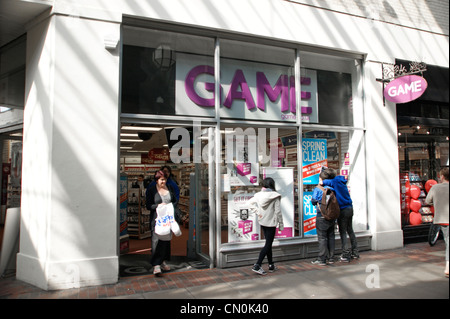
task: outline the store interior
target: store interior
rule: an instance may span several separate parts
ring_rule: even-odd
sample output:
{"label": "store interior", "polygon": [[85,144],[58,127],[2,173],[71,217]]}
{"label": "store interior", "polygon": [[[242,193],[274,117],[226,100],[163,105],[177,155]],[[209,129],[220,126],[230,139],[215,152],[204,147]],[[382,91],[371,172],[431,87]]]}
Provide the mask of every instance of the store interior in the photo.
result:
{"label": "store interior", "polygon": [[[171,179],[177,184],[179,191],[178,206],[182,213],[181,236],[172,236],[170,253],[171,257],[166,263],[171,267],[171,271],[185,271],[191,269],[205,268],[206,264],[200,262],[192,256],[188,257],[189,224],[189,175],[193,170],[193,164],[177,164],[170,161],[169,145],[170,133],[175,127],[123,124],[120,133],[120,161],[121,181],[126,180],[127,191],[126,214],[126,223],[121,219],[120,248],[120,275],[125,276],[150,273],[152,271],[150,262],[152,250],[152,243],[150,227],[150,213],[145,204],[148,185],[153,181],[154,174],[164,166],[169,167],[172,173]],[[121,209],[123,210],[124,205],[121,201]]]}
{"label": "store interior", "polygon": [[[18,250],[19,228],[19,215],[16,211],[10,214],[7,214],[8,209],[15,207],[20,207],[21,189],[22,135],[22,124],[14,125],[0,133],[0,142],[2,146],[1,151],[2,164],[1,183],[1,200],[0,223],[0,276],[7,276],[15,274],[15,259],[10,257]],[[8,116],[9,113],[13,113],[16,111],[7,109],[9,110],[1,110]],[[4,228],[8,219],[9,226],[7,230]]]}
{"label": "store interior", "polygon": [[[438,174],[441,168],[449,166],[449,151],[448,104],[418,100],[405,104],[397,104],[398,140],[401,198],[401,219],[405,243],[423,241],[428,239],[429,227],[433,221],[433,207],[425,203],[427,192],[427,183],[440,180]],[[417,196],[412,196],[411,189],[416,189]]]}

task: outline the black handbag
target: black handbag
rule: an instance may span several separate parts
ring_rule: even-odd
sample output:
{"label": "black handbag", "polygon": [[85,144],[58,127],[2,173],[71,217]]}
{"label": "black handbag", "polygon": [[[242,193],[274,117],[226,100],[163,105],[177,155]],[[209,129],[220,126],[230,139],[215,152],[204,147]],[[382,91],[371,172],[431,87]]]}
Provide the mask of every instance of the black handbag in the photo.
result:
{"label": "black handbag", "polygon": [[182,224],[182,218],[184,214],[183,213],[178,207],[175,207],[174,212],[174,217],[176,222],[180,225]]}

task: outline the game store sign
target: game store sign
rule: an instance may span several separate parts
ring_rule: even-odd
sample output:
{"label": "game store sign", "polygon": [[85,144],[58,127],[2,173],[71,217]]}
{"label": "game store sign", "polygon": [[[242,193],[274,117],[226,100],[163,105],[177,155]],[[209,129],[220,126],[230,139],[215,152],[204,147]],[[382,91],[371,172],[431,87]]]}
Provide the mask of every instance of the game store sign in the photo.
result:
{"label": "game store sign", "polygon": [[388,100],[395,103],[406,103],[414,100],[420,97],[424,93],[427,88],[427,81],[422,77],[415,75],[407,75],[398,78],[392,81],[385,87],[384,92],[384,97]]}
{"label": "game store sign", "polygon": [[[220,117],[253,120],[269,120],[296,121],[295,75],[293,67],[227,59],[221,59]],[[198,56],[183,54],[177,54],[176,75],[176,115],[215,117],[215,82],[213,60]],[[301,102],[300,109],[303,122],[318,122],[317,97],[317,76],[315,70],[304,70],[301,79]]]}

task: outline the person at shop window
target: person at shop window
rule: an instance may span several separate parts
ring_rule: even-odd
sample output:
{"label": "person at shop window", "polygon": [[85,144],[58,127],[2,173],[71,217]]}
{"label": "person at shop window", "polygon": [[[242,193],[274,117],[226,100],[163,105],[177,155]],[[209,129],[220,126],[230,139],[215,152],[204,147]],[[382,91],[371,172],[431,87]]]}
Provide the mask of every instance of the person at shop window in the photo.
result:
{"label": "person at shop window", "polygon": [[[311,200],[311,204],[316,207],[317,214],[316,217],[316,229],[318,238],[319,248],[319,255],[317,259],[312,261],[312,264],[316,264],[321,266],[325,266],[328,264],[334,264],[335,238],[334,227],[337,220],[328,220],[323,217],[320,210],[320,205],[316,205],[322,201],[323,191],[319,187],[315,187],[312,196]],[[321,184],[324,179],[331,179],[335,177],[334,172],[323,167],[319,176],[319,184]],[[334,191],[333,187],[325,186],[325,188],[328,188]]]}
{"label": "person at shop window", "polygon": [[167,235],[162,236],[155,233],[155,226],[157,214],[156,209],[157,211],[158,206],[172,203],[175,208],[178,202],[178,201],[174,192],[171,186],[166,184],[168,176],[161,170],[156,172],[154,178],[156,182],[147,189],[146,198],[146,206],[150,213],[152,244],[152,254],[150,263],[153,265],[153,273],[158,276],[162,275],[162,271],[169,271],[170,267],[164,262],[170,259],[170,242],[172,238],[172,234],[171,232]]}
{"label": "person at shop window", "polygon": [[277,193],[275,187],[275,181],[269,177],[262,180],[262,190],[249,200],[248,204],[251,210],[255,210],[266,240],[264,247],[261,249],[258,260],[252,268],[253,271],[261,275],[265,275],[267,274],[261,266],[264,259],[267,255],[269,266],[269,272],[272,272],[278,269],[273,262],[272,255],[272,246],[276,233],[276,226],[281,232],[284,228],[283,219],[280,206],[281,198],[281,194]]}
{"label": "person at shop window", "polygon": [[449,277],[449,225],[449,167],[441,168],[439,175],[439,179],[440,183],[433,185],[429,191],[426,197],[425,202],[429,205],[434,205],[434,216],[433,223],[440,225],[443,235],[446,247],[446,257],[445,255],[446,264],[444,273],[446,277]]}
{"label": "person at shop window", "polygon": [[[328,186],[333,188],[336,194],[336,198],[339,204],[340,210],[340,214],[338,220],[339,231],[341,240],[342,252],[340,259],[343,262],[349,262],[353,259],[359,258],[359,254],[358,250],[356,237],[353,228],[353,205],[347,185],[347,181],[345,177],[340,175],[337,175],[335,170],[331,168],[324,169],[332,176],[336,176],[333,178],[321,180],[322,186]],[[347,240],[347,233],[350,240],[351,248],[348,247]]]}

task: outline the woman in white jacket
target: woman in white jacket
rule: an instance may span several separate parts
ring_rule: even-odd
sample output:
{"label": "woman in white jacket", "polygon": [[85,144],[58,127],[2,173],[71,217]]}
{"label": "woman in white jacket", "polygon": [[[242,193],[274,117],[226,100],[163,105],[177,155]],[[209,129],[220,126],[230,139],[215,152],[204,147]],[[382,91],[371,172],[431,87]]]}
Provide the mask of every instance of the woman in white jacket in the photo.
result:
{"label": "woman in white jacket", "polygon": [[249,201],[250,209],[255,210],[258,217],[259,224],[260,224],[266,240],[265,246],[261,249],[257,263],[253,266],[252,270],[257,273],[262,275],[266,275],[266,273],[261,266],[264,258],[267,256],[269,264],[269,272],[273,272],[277,269],[272,260],[272,246],[276,231],[276,227],[278,226],[279,230],[283,230],[283,220],[280,205],[281,195],[275,191],[275,181],[269,177],[263,180],[262,184],[263,188],[260,192],[256,193],[254,197]]}

